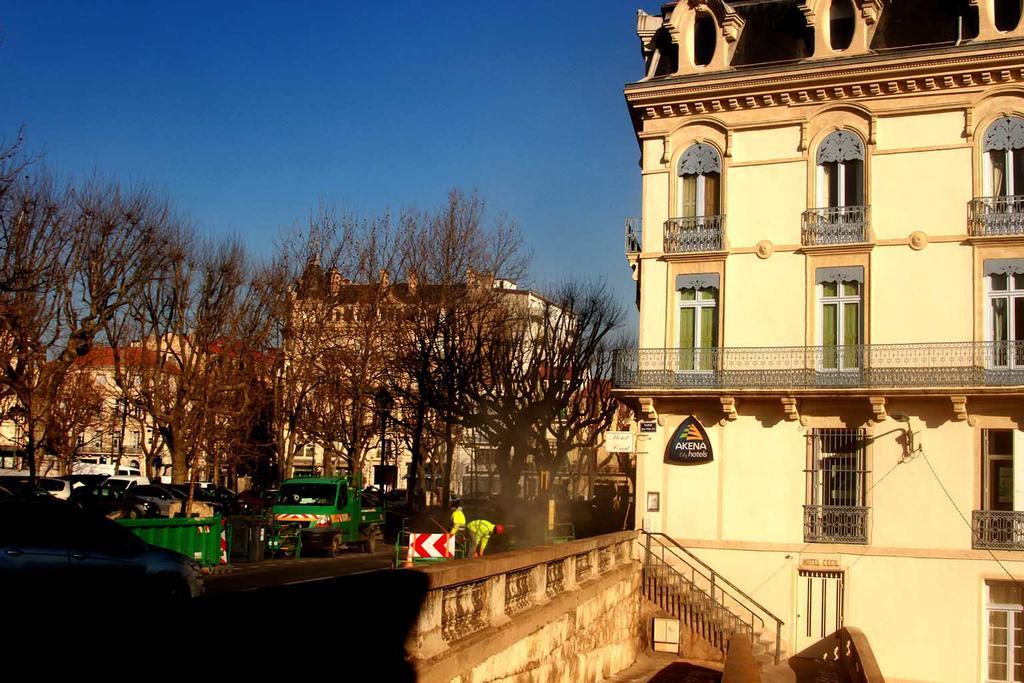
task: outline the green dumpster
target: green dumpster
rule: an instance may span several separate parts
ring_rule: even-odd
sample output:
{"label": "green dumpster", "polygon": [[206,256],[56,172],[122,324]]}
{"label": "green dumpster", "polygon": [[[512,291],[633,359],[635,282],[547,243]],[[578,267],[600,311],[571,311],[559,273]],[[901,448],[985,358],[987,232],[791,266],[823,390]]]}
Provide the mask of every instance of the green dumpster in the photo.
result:
{"label": "green dumpster", "polygon": [[204,518],[159,518],[119,519],[118,522],[129,529],[147,543],[178,552],[205,567],[216,567],[221,560],[222,550],[221,542],[222,524],[220,516]]}

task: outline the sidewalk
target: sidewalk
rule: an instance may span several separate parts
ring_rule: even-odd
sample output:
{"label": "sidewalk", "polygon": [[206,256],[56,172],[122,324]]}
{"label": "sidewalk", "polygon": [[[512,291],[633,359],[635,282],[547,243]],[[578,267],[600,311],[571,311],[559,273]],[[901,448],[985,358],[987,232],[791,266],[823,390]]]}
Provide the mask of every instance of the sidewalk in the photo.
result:
{"label": "sidewalk", "polygon": [[672,654],[644,652],[629,668],[606,680],[605,683],[719,683],[723,678],[720,670],[681,660],[678,656]]}

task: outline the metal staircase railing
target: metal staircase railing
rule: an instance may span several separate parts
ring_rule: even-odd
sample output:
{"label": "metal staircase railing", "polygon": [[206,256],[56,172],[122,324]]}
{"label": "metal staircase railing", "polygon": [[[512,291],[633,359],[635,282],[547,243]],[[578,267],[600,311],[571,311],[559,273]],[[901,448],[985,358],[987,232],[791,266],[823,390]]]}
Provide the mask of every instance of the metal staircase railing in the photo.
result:
{"label": "metal staircase railing", "polygon": [[[667,535],[641,530],[644,544],[643,587],[645,596],[684,624],[725,655],[733,633],[746,632],[755,648],[772,655],[776,665],[781,660],[781,633],[784,622]],[[764,637],[764,630],[773,626],[775,630],[774,643]]]}

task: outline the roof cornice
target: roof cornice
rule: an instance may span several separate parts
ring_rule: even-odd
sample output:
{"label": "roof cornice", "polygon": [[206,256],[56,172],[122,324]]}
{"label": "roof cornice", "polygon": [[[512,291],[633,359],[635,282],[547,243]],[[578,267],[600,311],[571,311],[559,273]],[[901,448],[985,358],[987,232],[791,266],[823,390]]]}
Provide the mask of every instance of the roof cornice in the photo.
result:
{"label": "roof cornice", "polygon": [[853,101],[874,97],[888,97],[932,91],[945,91],[1024,81],[1024,39],[974,45],[867,56],[853,59],[795,63],[789,65],[725,71],[653,82],[647,81],[626,85],[625,96],[629,107],[646,119],[835,100]]}

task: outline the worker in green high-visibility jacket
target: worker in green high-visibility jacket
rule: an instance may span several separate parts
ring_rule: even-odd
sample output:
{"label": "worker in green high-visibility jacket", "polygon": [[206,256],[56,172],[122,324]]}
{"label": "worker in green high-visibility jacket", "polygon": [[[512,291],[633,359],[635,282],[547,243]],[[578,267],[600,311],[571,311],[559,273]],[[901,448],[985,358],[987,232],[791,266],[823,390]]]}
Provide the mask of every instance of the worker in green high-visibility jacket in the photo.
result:
{"label": "worker in green high-visibility jacket", "polygon": [[483,519],[477,519],[469,522],[466,526],[471,538],[471,545],[474,557],[480,557],[483,555],[489,540],[492,535],[500,535],[504,533],[504,527],[500,524],[495,524]]}

